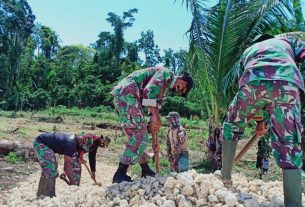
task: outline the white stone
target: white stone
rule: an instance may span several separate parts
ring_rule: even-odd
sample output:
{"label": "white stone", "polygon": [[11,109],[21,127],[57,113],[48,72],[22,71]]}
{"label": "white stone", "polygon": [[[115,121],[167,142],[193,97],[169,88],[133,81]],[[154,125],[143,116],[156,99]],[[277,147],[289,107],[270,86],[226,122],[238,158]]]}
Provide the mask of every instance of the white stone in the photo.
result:
{"label": "white stone", "polygon": [[165,202],[164,200],[163,207],[176,207],[176,205],[174,201],[170,200],[166,200]]}
{"label": "white stone", "polygon": [[221,178],[222,177],[221,170],[216,170],[213,174],[216,176]]}
{"label": "white stone", "polygon": [[208,201],[211,202],[218,202],[218,198],[214,195],[209,195],[208,197]]}
{"label": "white stone", "polygon": [[176,195],[180,194],[180,190],[176,188],[175,188],[173,192],[174,195]]}
{"label": "white stone", "polygon": [[197,199],[196,206],[197,207],[206,206],[207,204],[207,200],[205,199],[199,199],[198,201]]}
{"label": "white stone", "polygon": [[260,206],[256,199],[248,199],[244,201],[244,206],[247,207],[259,207]]}
{"label": "white stone", "polygon": [[125,200],[121,200],[119,204],[120,206],[121,207],[127,207],[128,205],[128,201],[124,199]]}
{"label": "white stone", "polygon": [[141,196],[137,195],[131,199],[129,203],[129,205],[132,205],[130,206],[137,204],[139,204],[140,200],[140,197]]}
{"label": "white stone", "polygon": [[164,188],[174,188],[175,184],[176,186],[177,180],[173,177],[168,177],[164,185]]}
{"label": "white stone", "polygon": [[142,196],[145,194],[145,190],[141,189],[139,189],[138,192],[139,195]]}
{"label": "white stone", "polygon": [[194,180],[194,183],[200,183],[207,178],[206,177],[204,174],[200,174],[197,176],[196,177]]}
{"label": "white stone", "polygon": [[194,192],[192,187],[190,186],[184,186],[181,191],[182,194],[186,196],[191,196]]}
{"label": "white stone", "polygon": [[235,194],[229,193],[225,198],[225,204],[229,206],[230,207],[234,206],[237,202],[237,198],[233,195]]}
{"label": "white stone", "polygon": [[215,191],[215,195],[219,200],[224,201],[225,197],[228,195],[228,191],[221,189]]}
{"label": "white stone", "polygon": [[193,178],[190,174],[184,173],[180,173],[176,176],[177,178],[177,180],[181,183],[186,186],[191,186],[193,183]]}
{"label": "white stone", "polygon": [[203,197],[204,197],[208,196],[209,192],[209,182],[208,182],[205,181],[201,183],[200,187],[200,191]]}
{"label": "white stone", "polygon": [[179,200],[178,207],[190,207],[191,205],[191,204],[187,199],[186,201],[185,197],[183,197]]}

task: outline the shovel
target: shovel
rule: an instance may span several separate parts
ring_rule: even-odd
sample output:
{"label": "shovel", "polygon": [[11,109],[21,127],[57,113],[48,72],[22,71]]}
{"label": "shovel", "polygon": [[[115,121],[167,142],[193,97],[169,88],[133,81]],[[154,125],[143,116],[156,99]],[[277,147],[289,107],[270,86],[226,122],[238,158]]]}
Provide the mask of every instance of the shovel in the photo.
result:
{"label": "shovel", "polygon": [[66,177],[66,175],[64,174],[62,174],[59,176],[61,180],[65,181],[69,186],[70,184],[70,183]]}
{"label": "shovel", "polygon": [[257,126],[256,131],[254,135],[251,139],[239,153],[235,158],[233,164],[234,165],[243,157],[253,144],[254,143],[262,137],[266,133],[268,129],[268,125],[261,122],[263,124],[257,124]]}
{"label": "shovel", "polygon": [[84,163],[83,163],[89,174],[93,181],[94,181],[95,185],[102,186],[102,184],[97,182],[96,179],[93,178],[91,171],[88,166],[86,162]]}

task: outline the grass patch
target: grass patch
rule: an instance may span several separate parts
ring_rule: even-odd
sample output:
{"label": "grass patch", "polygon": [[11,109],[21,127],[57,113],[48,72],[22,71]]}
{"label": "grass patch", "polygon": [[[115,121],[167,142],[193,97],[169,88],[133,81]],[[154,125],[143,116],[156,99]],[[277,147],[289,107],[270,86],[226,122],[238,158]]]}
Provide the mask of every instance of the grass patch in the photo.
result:
{"label": "grass patch", "polygon": [[24,161],[24,157],[20,155],[15,152],[8,152],[10,153],[6,156],[5,157],[5,158],[8,162],[12,164],[16,164],[20,163]]}

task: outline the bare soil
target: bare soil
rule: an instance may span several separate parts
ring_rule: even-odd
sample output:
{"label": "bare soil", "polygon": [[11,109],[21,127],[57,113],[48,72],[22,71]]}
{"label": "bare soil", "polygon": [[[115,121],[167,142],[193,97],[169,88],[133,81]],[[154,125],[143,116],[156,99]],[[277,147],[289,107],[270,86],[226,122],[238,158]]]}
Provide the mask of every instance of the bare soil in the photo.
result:
{"label": "bare soil", "polygon": [[[63,117],[63,122],[59,123],[53,123],[45,119],[34,117],[10,118],[4,117],[0,117],[0,139],[11,140],[27,143],[32,143],[35,137],[44,131],[63,131],[73,133],[80,133],[84,131],[97,134],[101,134],[109,136],[112,140],[108,149],[103,149],[98,151],[97,160],[97,180],[102,182],[104,184],[111,184],[112,176],[116,169],[118,158],[124,148],[123,144],[126,139],[120,130],[116,127],[103,127],[97,125],[101,122],[96,119],[85,118],[81,117],[79,118]],[[38,163],[30,160],[16,164],[9,163],[4,157],[0,157],[0,206],[4,196],[21,182],[27,180],[35,181],[35,186],[32,190],[35,194],[37,186],[37,183],[39,179],[40,168]],[[246,154],[233,169],[236,172],[243,173],[250,179],[259,179],[259,170],[255,168],[257,146],[255,143]],[[203,147],[202,151],[195,151],[190,152],[190,162],[194,164],[202,162],[206,156],[205,138],[202,137],[198,139]],[[281,172],[272,158],[271,161],[270,170],[263,176],[263,180],[281,180]],[[239,141],[237,153],[241,150],[244,145],[250,140],[248,139]],[[95,127],[85,127],[86,123],[95,123]],[[86,172],[83,172],[84,180],[90,180]],[[165,138],[165,134],[162,134],[161,139]],[[137,171],[131,170],[132,173]],[[59,162],[61,159],[59,156]]]}

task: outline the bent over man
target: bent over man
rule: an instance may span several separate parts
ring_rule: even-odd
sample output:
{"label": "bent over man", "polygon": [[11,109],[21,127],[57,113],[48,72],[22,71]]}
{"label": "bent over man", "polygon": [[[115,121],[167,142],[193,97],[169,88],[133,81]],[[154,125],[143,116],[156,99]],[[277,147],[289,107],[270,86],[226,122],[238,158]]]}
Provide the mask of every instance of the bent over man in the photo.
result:
{"label": "bent over man", "polygon": [[269,117],[268,123],[270,123],[269,134],[271,141],[274,157],[278,165],[283,170],[283,180],[284,198],[285,206],[290,207],[297,207],[302,206],[302,185],[301,176],[302,158],[303,154],[300,145],[303,128],[301,124],[300,103],[300,92],[304,90],[304,80],[298,67],[299,64],[303,64],[305,59],[305,42],[299,40],[291,37],[274,38],[273,36],[265,34],[256,37],[253,45],[244,51],[241,58],[240,71],[242,74],[239,80],[239,89],[234,99],[229,107],[227,118],[223,125],[224,135],[223,148],[223,161],[222,176],[224,184],[228,185],[232,184],[231,179],[232,166],[238,140],[242,138],[246,124],[255,114],[255,113],[263,108],[267,110]]}
{"label": "bent over man", "polygon": [[142,69],[134,72],[119,82],[119,84],[113,89],[111,93],[114,97],[114,105],[119,114],[121,124],[125,133],[128,137],[125,150],[120,160],[119,166],[113,177],[113,183],[119,183],[123,181],[131,181],[131,177],[126,174],[129,166],[139,163],[142,169],[142,177],[153,176],[156,174],[148,167],[148,156],[145,151],[148,141],[148,133],[146,124],[144,119],[143,106],[147,106],[152,115],[150,130],[154,132],[158,131],[161,126],[161,119],[159,113],[159,109],[166,90],[174,91],[185,97],[193,86],[193,81],[191,75],[186,72],[179,76],[175,76],[171,70],[161,67],[152,67],[150,68]]}
{"label": "bent over man", "polygon": [[102,136],[99,137],[93,134],[76,135],[67,133],[57,132],[53,132],[51,133],[44,133],[38,136],[35,140],[33,145],[40,165],[42,169],[42,173],[40,179],[37,193],[37,197],[44,196],[52,197],[55,196],[55,183],[56,179],[59,175],[57,170],[58,164],[56,160],[55,153],[65,156],[64,170],[69,179],[71,185],[80,185],[81,169],[81,164],[85,163],[83,156],[84,153],[89,152],[89,161],[93,179],[95,179],[96,154],[98,146],[104,147],[108,145],[110,138],[106,139]]}

